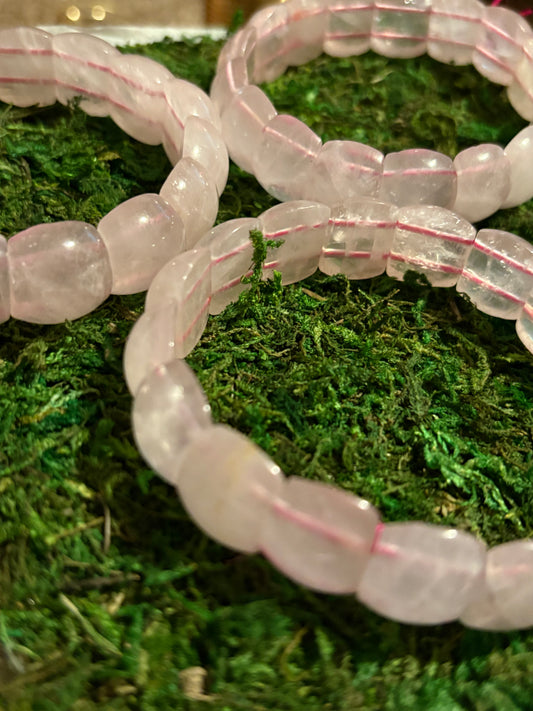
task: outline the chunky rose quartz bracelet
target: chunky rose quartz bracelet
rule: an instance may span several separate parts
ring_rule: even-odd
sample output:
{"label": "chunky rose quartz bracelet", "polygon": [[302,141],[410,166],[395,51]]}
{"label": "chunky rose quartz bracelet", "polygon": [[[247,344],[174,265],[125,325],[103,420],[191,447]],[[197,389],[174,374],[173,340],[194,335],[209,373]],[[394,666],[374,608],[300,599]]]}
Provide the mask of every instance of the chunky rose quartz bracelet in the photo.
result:
{"label": "chunky rose quartz bracelet", "polygon": [[388,57],[413,57],[426,52],[436,60],[461,65],[471,63],[489,80],[506,86],[510,102],[523,118],[533,121],[533,31],[524,18],[507,8],[487,7],[477,0],[292,0],[262,9],[229,41],[221,53],[210,95],[221,114],[222,130],[232,159],[243,169],[254,174],[265,190],[280,200],[295,199],[319,200],[331,205],[351,197],[368,197],[399,205],[419,203],[444,206],[475,222],[502,208],[516,206],[533,197],[533,127],[524,128],[504,149],[492,143],[462,150],[454,160],[434,150],[410,149],[383,155],[380,151],[349,139],[323,142],[308,126],[294,117],[277,113],[269,99],[255,84],[277,78],[290,65],[300,65],[324,52],[334,56],[358,55],[370,49]]}
{"label": "chunky rose quartz bracelet", "polygon": [[100,221],[96,228],[83,222],[71,221],[33,226],[6,240],[0,235],[0,323],[11,316],[30,322],[49,324],[77,318],[93,310],[111,294],[128,294],[145,290],[161,267],[184,249],[189,249],[214,223],[218,209],[218,197],[225,185],[228,173],[228,154],[220,133],[218,116],[208,96],[193,84],[174,77],[163,65],[145,57],[121,54],[116,48],[90,35],[69,33],[54,36],[33,28],[0,30],[0,100],[20,106],[48,105],[59,101],[65,105],[77,96],[82,110],[94,116],[109,116],[126,132],[140,141],[151,144],[162,143],[171,162],[175,165],[158,194],[139,195],[116,207]]}

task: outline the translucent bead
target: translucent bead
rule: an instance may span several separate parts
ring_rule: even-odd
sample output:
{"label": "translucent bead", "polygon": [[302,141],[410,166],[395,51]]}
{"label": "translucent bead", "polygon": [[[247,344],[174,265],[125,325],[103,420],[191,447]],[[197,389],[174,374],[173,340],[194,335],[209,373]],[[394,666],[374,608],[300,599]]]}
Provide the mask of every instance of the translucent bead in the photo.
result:
{"label": "translucent bead", "polygon": [[285,56],[285,50],[288,34],[288,10],[285,4],[267,6],[259,10],[250,18],[248,25],[257,30],[257,41],[254,53],[255,59],[254,71],[252,76],[255,83],[259,83],[272,81],[284,73],[288,65]]}
{"label": "translucent bead", "polygon": [[372,28],[371,47],[374,51],[384,56],[403,58],[418,56],[425,52],[429,26],[429,19],[431,0],[379,0],[375,5]]}
{"label": "translucent bead", "polygon": [[359,55],[364,53],[370,49],[370,38],[372,26],[373,10],[373,0],[353,0],[348,4],[339,0],[326,0],[325,4],[329,10],[329,14],[323,48],[325,53],[331,56],[344,57]]}
{"label": "translucent bead", "polygon": [[195,523],[211,537],[226,546],[247,553],[258,552],[260,543],[260,531],[263,519],[271,500],[279,496],[283,483],[283,476],[278,466],[260,449],[242,434],[224,425],[216,425],[198,433],[183,453],[178,473],[178,491],[185,508]]}
{"label": "translucent bead", "polygon": [[249,85],[249,78],[245,60],[241,57],[236,57],[223,65],[215,77],[210,89],[210,97],[220,116],[229,105],[234,97],[243,89]]}
{"label": "translucent bead", "polygon": [[518,317],[516,325],[517,334],[522,342],[529,351],[533,353],[533,291],[528,296]]}
{"label": "translucent bead", "polygon": [[440,624],[457,619],[478,593],[482,582],[485,567],[486,551],[484,544],[467,533],[439,526],[414,522],[384,524],[378,536],[371,556],[357,591],[358,598],[371,609],[389,618],[411,624]]}
{"label": "translucent bead", "polygon": [[211,255],[211,274],[212,296],[209,310],[211,314],[217,314],[223,311],[228,304],[236,300],[241,292],[246,289],[247,285],[242,283],[242,275],[251,274],[251,268],[253,256],[253,247],[250,237],[250,230],[261,230],[261,222],[255,218],[238,218],[220,224],[204,235],[197,245],[198,248],[208,248]]}
{"label": "translucent bead", "polygon": [[321,147],[321,140],[308,126],[298,119],[288,115],[277,115],[269,121],[263,130],[263,137],[256,150],[253,161],[254,173],[259,183],[272,195],[281,201],[292,199],[294,193],[299,194],[305,174],[312,170],[313,163]]}
{"label": "translucent bead", "polygon": [[66,105],[75,97],[80,97],[79,102],[80,108],[88,114],[95,116],[107,116],[110,112],[110,103],[106,94],[106,88],[108,84],[111,58],[119,55],[119,51],[108,43],[91,35],[75,32],[58,34],[53,37],[52,44],[54,55],[54,71],[57,83],[56,92],[58,101]]}
{"label": "translucent bead", "polygon": [[506,199],[510,189],[511,179],[511,165],[502,148],[494,144],[483,144],[466,149],[459,153],[454,160],[454,167],[457,173],[457,195],[452,209],[470,222],[476,222],[485,218],[497,211]]}
{"label": "translucent bead", "polygon": [[183,145],[183,157],[192,159],[204,167],[215,183],[218,195],[222,193],[227,181],[229,166],[228,152],[221,134],[213,124],[195,116],[190,116],[185,122]]}
{"label": "translucent bead", "polygon": [[20,27],[0,30],[0,54],[2,67],[0,85],[0,100],[8,104],[13,104],[17,106],[48,105],[54,104],[56,100],[56,90],[54,78],[52,46],[52,36],[46,32],[33,28]]}
{"label": "translucent bead", "polygon": [[212,425],[209,403],[192,369],[182,359],[176,359],[154,369],[142,383],[136,392],[132,412],[133,432],[137,446],[145,459],[156,472],[174,486],[178,483],[177,471],[183,450],[199,431]]}
{"label": "translucent bead", "polygon": [[288,65],[298,65],[306,63],[317,57],[321,54],[325,30],[325,17],[326,11],[321,0],[291,0],[289,7],[290,19],[287,32],[284,59]]}
{"label": "translucent bead", "polygon": [[215,183],[203,166],[191,158],[183,158],[174,168],[165,181],[160,191],[160,196],[171,206],[181,219],[184,227],[185,249],[191,248],[214,224],[218,210],[218,195]]}
{"label": "translucent bead", "polygon": [[180,218],[168,204],[157,194],[143,194],[127,200],[112,210],[98,223],[98,230],[108,250],[113,278],[112,294],[131,294],[146,290],[157,273],[166,263],[180,252],[183,246],[183,225]]}
{"label": "translucent bead", "polygon": [[467,626],[476,628],[496,631],[518,629],[522,629],[533,625],[533,607],[531,603],[533,592],[533,540],[519,540],[499,545],[489,550],[487,557],[486,573],[483,588],[479,595],[466,609],[461,616],[461,622]]}
{"label": "translucent bead", "polygon": [[7,249],[10,275],[11,313],[14,318],[34,323],[52,324],[78,318],[92,311],[108,297],[111,291],[112,277],[108,254],[104,243],[95,228],[83,222],[66,221],[61,223],[42,224],[28,228],[9,239]]}
{"label": "translucent bead", "polygon": [[174,116],[178,117],[184,125],[187,118],[191,116],[195,116],[210,123],[218,130],[220,130],[220,119],[219,114],[209,96],[197,86],[188,81],[173,76],[165,85],[164,89],[168,110]]}
{"label": "translucent bead", "polygon": [[466,294],[481,311],[496,317],[507,319],[516,319],[520,314],[523,305],[533,286],[533,246],[523,239],[511,233],[492,229],[484,229],[478,233],[462,273],[457,284],[457,291]]}
{"label": "translucent bead", "polygon": [[299,583],[322,592],[344,594],[355,592],[370,556],[371,549],[379,519],[378,513],[368,502],[330,485],[297,477],[290,477],[264,516],[260,537],[261,552],[279,569],[287,576]]}
{"label": "translucent bead", "polygon": [[525,42],[523,51],[523,55],[515,70],[513,82],[508,86],[507,91],[509,101],[518,114],[528,121],[533,121],[533,38]]}
{"label": "translucent bead", "polygon": [[219,53],[217,61],[217,74],[221,72],[223,66],[236,59],[243,59],[245,63],[247,75],[252,77],[255,63],[255,56],[257,40],[257,31],[251,20],[248,24],[235,33],[232,37],[228,39]]}
{"label": "translucent bead", "polygon": [[511,165],[511,183],[509,192],[502,206],[504,208],[514,207],[523,203],[533,198],[533,126],[528,126],[518,133],[515,137],[505,148],[505,154],[509,160]]}
{"label": "translucent bead", "polygon": [[457,183],[456,173],[451,158],[435,151],[424,149],[408,149],[386,155],[383,166],[383,176],[380,195],[380,200],[400,206],[414,204],[426,204],[440,206],[448,208],[452,205],[456,197]]}
{"label": "translucent bead", "polygon": [[462,272],[468,254],[476,236],[476,230],[471,224],[458,215],[443,208],[432,206],[411,206],[400,208],[397,214],[397,223],[387,264],[387,275],[402,280],[409,269],[424,274],[432,285],[443,287],[454,286]]}
{"label": "translucent bead", "polygon": [[7,242],[4,236],[0,235],[0,323],[7,321],[10,317],[10,301],[9,268],[7,256]]}
{"label": "translucent bead", "polygon": [[396,208],[389,203],[353,199],[333,207],[327,232],[327,240],[322,252],[319,263],[320,270],[328,275],[343,274],[350,279],[362,279],[374,277],[385,271],[396,223]]}
{"label": "translucent bead", "polygon": [[280,271],[283,285],[299,281],[314,273],[317,268],[322,249],[326,239],[326,232],[330,215],[330,208],[324,205],[308,201],[294,201],[277,205],[264,212],[260,217],[265,240],[283,241],[279,248],[269,248],[265,262],[263,274],[266,279],[275,271]]}
{"label": "translucent bead", "polygon": [[482,29],[481,22],[484,12],[484,5],[477,0],[433,0],[429,22],[429,29],[427,45],[427,52],[433,59],[450,64],[463,65],[471,63],[474,49],[479,40]]}

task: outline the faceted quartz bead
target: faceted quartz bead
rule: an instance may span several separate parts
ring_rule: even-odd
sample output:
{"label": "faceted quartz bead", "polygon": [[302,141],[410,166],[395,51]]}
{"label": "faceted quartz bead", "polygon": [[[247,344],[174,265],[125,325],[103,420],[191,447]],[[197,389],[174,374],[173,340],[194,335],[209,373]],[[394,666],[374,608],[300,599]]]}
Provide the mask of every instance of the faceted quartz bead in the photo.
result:
{"label": "faceted quartz bead", "polygon": [[387,57],[393,57],[404,58],[417,56],[425,53],[429,26],[429,20],[431,0],[379,0],[375,6],[373,17],[371,47],[377,53]]}
{"label": "faceted quartz bead", "polygon": [[427,52],[433,59],[450,64],[462,65],[471,64],[474,49],[479,40],[482,29],[481,21],[484,13],[484,5],[477,0],[433,0],[429,22],[429,29],[427,47]]}
{"label": "faceted quartz bead", "polygon": [[370,38],[372,26],[373,10],[373,0],[353,0],[348,4],[340,0],[326,0],[325,4],[329,12],[325,37],[323,45],[324,52],[330,56],[345,57],[363,54],[370,49]]}
{"label": "faceted quartz bead", "polygon": [[484,544],[468,533],[418,522],[384,524],[374,544],[373,552],[361,579],[357,593],[358,598],[371,609],[387,617],[404,623],[417,624],[440,624],[457,619],[479,592],[485,568],[486,552]]}
{"label": "faceted quartz bead", "polygon": [[208,401],[194,373],[184,360],[176,359],[154,369],[142,383],[136,392],[133,404],[132,417],[133,431],[136,443],[143,456],[159,475],[175,486],[177,485],[177,471],[179,460],[184,449],[199,431],[212,425]]}
{"label": "faceted quartz bead", "polygon": [[518,317],[516,325],[517,334],[522,342],[529,351],[533,353],[533,290],[529,295]]}
{"label": "faceted quartz bead", "polygon": [[0,30],[0,59],[1,63],[0,100],[6,103],[22,107],[34,105],[50,105],[56,102],[56,92],[53,66],[52,43],[52,36],[46,32],[33,28],[20,27]]}
{"label": "faceted quartz bead", "polygon": [[177,476],[178,492],[185,508],[191,517],[208,535],[229,548],[248,553],[259,551],[261,525],[270,502],[279,496],[283,485],[283,476],[278,466],[260,449],[245,436],[225,425],[216,425],[211,428],[199,431],[183,452]]}
{"label": "faceted quartz bead", "polygon": [[383,167],[383,176],[380,195],[380,200],[400,206],[414,204],[424,204],[440,206],[449,208],[455,200],[457,187],[457,179],[452,160],[440,153],[425,149],[410,149],[392,153],[385,156]]}
{"label": "faceted quartz bead", "polygon": [[268,278],[274,270],[280,272],[283,284],[290,284],[301,280],[314,273],[317,268],[322,249],[326,239],[326,232],[330,215],[330,208],[322,204],[306,201],[295,201],[276,205],[263,213],[260,218],[265,240],[282,241],[282,246],[269,248],[264,266],[264,278]]}
{"label": "faceted quartz bead", "polygon": [[319,267],[322,272],[331,275],[342,273],[350,279],[361,279],[374,277],[385,271],[396,223],[396,208],[388,203],[381,202],[353,199],[332,207],[327,233],[327,239],[320,258]]}
{"label": "faceted quartz bead", "polygon": [[318,591],[337,594],[354,593],[369,559],[379,517],[377,511],[368,502],[330,485],[293,476],[288,479],[264,515],[260,536],[261,551],[283,573],[297,582]]}
{"label": "faceted quartz bead", "polygon": [[183,157],[192,159],[204,167],[214,181],[219,196],[223,191],[228,178],[229,163],[228,152],[221,134],[215,126],[209,122],[196,116],[190,116],[185,122],[183,145]]}
{"label": "faceted quartz bead", "polygon": [[325,29],[324,15],[326,11],[321,0],[291,0],[289,5],[290,19],[285,46],[284,59],[288,65],[298,65],[306,63],[321,55]]}
{"label": "faceted quartz bead", "polygon": [[222,115],[223,111],[228,107],[232,100],[239,92],[250,84],[248,73],[245,60],[241,57],[236,57],[226,62],[219,70],[213,81],[210,90],[210,98],[219,114]]}
{"label": "faceted quartz bead", "polygon": [[183,224],[180,218],[175,212],[158,194],[143,194],[127,200],[109,212],[98,224],[98,230],[107,248],[113,276],[112,294],[131,294],[146,290],[157,273],[166,263],[180,252],[183,246]]}
{"label": "faceted quartz bead", "polygon": [[254,52],[255,61],[253,79],[256,84],[272,81],[284,73],[288,65],[285,54],[288,36],[288,10],[285,4],[266,6],[260,9],[249,19],[248,26],[257,29],[257,40]]}
{"label": "faceted quartz bead", "polygon": [[111,291],[112,277],[108,254],[103,241],[95,228],[83,222],[66,221],[61,223],[43,224],[28,228],[9,239],[7,250],[10,276],[11,312],[14,318],[34,323],[53,324],[78,318],[92,311],[108,297]]}
{"label": "faceted quartz bead", "polygon": [[516,319],[520,314],[523,305],[533,286],[533,246],[523,239],[511,233],[492,229],[486,229],[479,231],[457,284],[457,291],[466,294],[481,311],[496,317],[507,319]]}
{"label": "faceted quartz bead", "polygon": [[120,54],[118,50],[106,42],[91,35],[71,32],[58,34],[53,37],[52,44],[54,55],[53,65],[57,84],[56,92],[58,101],[66,105],[75,97],[80,97],[79,106],[85,113],[96,116],[107,116],[110,112],[110,100],[115,97],[106,95],[103,90],[108,86],[111,58]]}
{"label": "faceted quartz bead", "polygon": [[4,236],[0,235],[0,323],[7,321],[10,317],[10,296],[9,273],[9,268],[7,256],[7,242]]}
{"label": "faceted quartz bead", "polygon": [[520,116],[529,121],[533,121],[533,39],[530,39],[525,42],[523,55],[515,70],[513,82],[508,86],[507,91],[508,98],[510,103]]}
{"label": "faceted quartz bead", "polygon": [[505,154],[509,160],[511,165],[511,183],[509,192],[502,206],[504,208],[514,207],[523,203],[533,197],[533,126],[528,126],[518,133],[505,148]]}
{"label": "faceted quartz bead", "polygon": [[398,210],[397,220],[387,265],[387,274],[399,280],[403,279],[407,271],[412,270],[424,274],[434,286],[447,287],[454,286],[462,272],[467,256],[476,236],[476,230],[471,224],[458,215],[440,207],[423,205],[403,207]]}
{"label": "faceted quartz bead", "polygon": [[474,146],[459,153],[454,160],[454,166],[457,173],[457,195],[452,209],[470,222],[476,222],[487,217],[497,211],[508,196],[511,182],[511,163],[502,148],[494,144],[483,144],[478,146]]}

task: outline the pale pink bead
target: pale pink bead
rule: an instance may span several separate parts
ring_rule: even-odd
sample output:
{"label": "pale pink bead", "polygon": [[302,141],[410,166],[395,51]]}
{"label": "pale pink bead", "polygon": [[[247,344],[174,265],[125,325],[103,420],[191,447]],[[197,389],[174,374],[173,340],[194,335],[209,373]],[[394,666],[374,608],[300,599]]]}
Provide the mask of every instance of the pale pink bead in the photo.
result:
{"label": "pale pink bead", "polygon": [[254,173],[259,183],[272,195],[281,201],[290,199],[295,195],[301,195],[301,182],[305,174],[309,173],[322,144],[320,138],[304,123],[295,117],[287,115],[277,115],[269,121],[263,130],[263,138],[256,148],[253,160]]}
{"label": "pale pink bead", "polygon": [[184,227],[184,248],[189,250],[214,224],[218,210],[218,194],[214,180],[201,164],[190,158],[183,158],[174,168],[165,181],[160,191],[160,195],[174,210],[182,220]]}
{"label": "pale pink bead", "polygon": [[265,240],[275,240],[283,243],[277,248],[269,248],[263,269],[264,278],[268,278],[275,271],[280,271],[283,285],[299,281],[314,273],[317,268],[322,249],[326,239],[326,232],[330,215],[330,208],[322,204],[309,201],[294,201],[276,205],[263,213],[260,218]]}
{"label": "pale pink bead", "polygon": [[223,65],[219,70],[214,79],[210,89],[210,96],[213,104],[221,115],[225,109],[229,105],[236,94],[249,85],[249,78],[245,60],[241,57],[236,57]]}
{"label": "pale pink bead", "polygon": [[204,167],[215,183],[219,196],[223,191],[228,178],[229,164],[228,152],[221,134],[217,128],[209,122],[195,116],[190,116],[185,122],[183,145],[183,157],[192,159]]}
{"label": "pale pink bead", "polygon": [[522,342],[529,351],[533,353],[533,290],[528,296],[518,317],[516,325],[517,334]]}
{"label": "pale pink bead", "polygon": [[7,321],[10,317],[10,291],[9,266],[7,256],[7,242],[5,237],[0,234],[0,323]]}
{"label": "pale pink bead", "polygon": [[247,25],[242,28],[230,38],[226,42],[218,55],[217,64],[217,73],[221,72],[223,66],[235,59],[239,58],[244,60],[248,76],[252,76],[255,62],[255,55],[257,39],[257,31],[251,20]]}
{"label": "pale pink bead", "polygon": [[163,118],[163,135],[162,142],[164,150],[171,165],[175,166],[183,156],[184,124],[179,117],[169,111],[167,106],[167,111]]}
{"label": "pale pink bead", "polygon": [[323,48],[325,53],[331,56],[345,57],[363,54],[370,49],[370,39],[374,6],[374,0],[352,0],[348,3],[338,0],[326,0],[325,4],[329,11]]}
{"label": "pale pink bead", "polygon": [[514,77],[514,71],[522,57],[523,47],[527,39],[531,38],[531,30],[526,20],[515,12],[507,8],[490,6],[485,8],[482,23],[482,30],[472,58],[472,63],[480,73],[492,82],[505,85],[512,84]]}
{"label": "pale pink bead", "polygon": [[397,221],[387,264],[387,275],[402,281],[407,272],[412,270],[425,275],[430,283],[435,286],[446,287],[454,286],[462,273],[467,257],[476,235],[476,230],[472,225],[460,216],[441,207],[423,205],[403,207],[398,210]]}
{"label": "pale pink bead", "polygon": [[171,301],[176,302],[175,343],[175,356],[182,358],[189,354],[199,340],[204,330],[207,320],[211,295],[210,263],[211,259],[209,249],[203,248],[189,251],[181,254],[166,264],[154,278],[147,293],[145,308],[146,313],[156,312]]}
{"label": "pale pink bead", "polygon": [[284,59],[288,65],[298,65],[306,63],[317,57],[321,54],[325,31],[325,22],[327,11],[323,4],[322,0],[291,0],[288,6],[290,17],[284,53]]}
{"label": "pale pink bead", "polygon": [[517,319],[525,301],[533,287],[533,246],[525,240],[511,233],[492,229],[479,230],[457,285],[457,290],[467,295],[478,309],[493,316],[506,319]]}
{"label": "pale pink bead", "polygon": [[254,53],[255,61],[253,77],[255,83],[269,82],[279,77],[284,72],[288,65],[285,56],[285,49],[287,44],[288,30],[288,10],[285,4],[266,6],[258,11],[248,20],[248,25],[257,30],[257,40]]}
{"label": "pale pink bead", "polygon": [[383,164],[383,176],[380,195],[380,200],[401,206],[412,204],[425,204],[450,207],[455,200],[457,187],[457,179],[452,160],[448,157],[438,152],[425,149],[408,149],[386,155]]}
{"label": "pale pink bead", "polygon": [[237,218],[218,225],[206,234],[197,244],[198,248],[208,248],[211,255],[211,274],[212,296],[209,310],[210,314],[219,314],[230,303],[237,300],[240,293],[248,287],[242,283],[242,276],[251,274],[253,254],[253,247],[250,238],[250,230],[261,230],[261,222],[255,218]]}
{"label": "pale pink bead", "polygon": [[474,49],[479,40],[482,29],[481,23],[484,13],[485,6],[478,0],[432,0],[432,5],[429,24],[427,51],[430,56],[439,61],[451,64],[462,65],[471,63]]}
{"label": "pale pink bead", "polygon": [[522,58],[515,70],[514,81],[507,87],[507,93],[509,101],[516,111],[525,119],[529,121],[533,121],[533,39],[529,39],[525,44]]}
{"label": "pale pink bead", "polygon": [[261,524],[271,500],[279,496],[283,483],[283,476],[279,467],[259,448],[245,436],[225,425],[216,426],[199,432],[183,452],[178,473],[178,492],[185,508],[195,523],[211,537],[226,546],[247,553],[259,551]]}
{"label": "pale pink bead", "polygon": [[155,194],[143,194],[127,200],[112,210],[98,223],[98,231],[107,248],[113,277],[112,294],[131,294],[146,290],[157,273],[166,263],[180,252],[183,246],[183,225],[181,219],[161,197]]}
{"label": "pale pink bead", "polygon": [[355,593],[369,558],[379,519],[377,511],[368,502],[330,485],[293,476],[288,479],[276,498],[272,502],[263,518],[260,537],[261,552],[287,576],[299,583],[322,592],[340,594]]}
{"label": "pale pink bead", "polygon": [[66,221],[61,223],[43,224],[31,227],[13,236],[8,242],[7,252],[9,264],[11,299],[11,313],[14,318],[39,324],[52,324],[78,318],[92,311],[110,295],[112,278],[108,254],[104,243],[94,226],[81,222]]}
{"label": "pale pink bead", "polygon": [[417,56],[425,52],[428,32],[430,9],[431,4],[430,0],[376,0],[372,28],[371,47],[375,52],[388,57],[404,58]]}
{"label": "pale pink bead", "polygon": [[478,593],[483,579],[486,557],[485,545],[470,534],[456,530],[418,522],[385,524],[378,535],[369,561],[357,591],[358,598],[371,609],[387,617],[404,623],[419,624],[440,624],[457,619]]}
{"label": "pale pink bead", "polygon": [[174,486],[178,483],[177,472],[180,458],[184,449],[199,431],[212,425],[209,403],[194,373],[184,360],[176,359],[157,367],[145,378],[135,394],[132,412],[133,433],[138,448],[145,459],[156,472]]}
{"label": "pale pink bead", "polygon": [[53,67],[52,36],[46,32],[33,28],[20,27],[0,30],[0,60],[1,64],[0,89],[0,101],[18,106],[47,105],[55,103],[56,99],[55,81]]}
{"label": "pale pink bead", "polygon": [[255,149],[263,138],[263,131],[265,127],[277,114],[273,105],[263,92],[257,86],[247,86],[236,94],[224,111],[221,118],[223,135],[227,145],[229,153],[233,161],[244,170],[253,173],[253,161]]}
{"label": "pale pink bead", "polygon": [[528,126],[518,133],[515,137],[505,148],[505,154],[509,160],[511,165],[511,183],[509,192],[502,206],[504,208],[514,207],[523,203],[529,200],[533,197],[533,126]]}
{"label": "pale pink bead", "polygon": [[454,160],[454,166],[457,173],[457,194],[452,210],[471,222],[476,222],[487,217],[497,211],[501,206],[509,193],[511,177],[511,165],[502,148],[494,144],[483,144],[466,149],[459,153]]}
{"label": "pale pink bead", "polygon": [[57,35],[53,37],[52,44],[54,55],[53,63],[57,86],[56,90],[57,98],[62,104],[68,104],[75,97],[80,97],[79,104],[83,111],[93,116],[107,116],[110,112],[110,105],[106,91],[109,82],[110,58],[119,55],[119,51],[108,43],[91,35],[71,32]]}
{"label": "pale pink bead", "polygon": [[501,544],[488,551],[484,585],[479,597],[468,606],[461,616],[461,623],[478,629],[499,630],[522,629],[533,625],[533,607],[531,603],[533,592],[533,540],[527,539]]}
{"label": "pale pink bead", "polygon": [[396,224],[396,208],[390,204],[352,198],[348,201],[332,207],[327,233],[327,240],[322,252],[319,263],[320,270],[327,274],[343,274],[350,279],[362,279],[374,277],[385,271]]}

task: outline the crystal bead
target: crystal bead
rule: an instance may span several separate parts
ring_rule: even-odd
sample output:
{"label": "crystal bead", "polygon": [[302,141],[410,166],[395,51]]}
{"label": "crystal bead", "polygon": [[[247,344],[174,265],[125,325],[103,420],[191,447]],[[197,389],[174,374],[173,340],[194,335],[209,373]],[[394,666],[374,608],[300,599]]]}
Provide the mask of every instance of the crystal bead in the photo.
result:
{"label": "crystal bead", "polygon": [[471,64],[474,49],[479,40],[482,29],[481,23],[484,13],[484,5],[477,0],[432,0],[427,46],[427,52],[433,59],[450,64],[461,65]]}
{"label": "crystal bead", "polygon": [[440,206],[448,208],[452,205],[456,197],[457,183],[456,173],[451,159],[435,151],[424,149],[408,149],[386,155],[383,164],[383,176],[380,195],[380,200],[400,206],[415,204],[423,204]]}
{"label": "crystal bead", "polygon": [[518,317],[516,325],[517,334],[524,345],[529,351],[533,353],[533,291],[528,296]]}
{"label": "crystal bead", "polygon": [[529,121],[533,121],[533,39],[529,39],[525,44],[523,50],[523,55],[515,70],[513,82],[507,88],[507,94],[509,101],[513,107],[521,117]]}
{"label": "crystal bead", "polygon": [[9,267],[7,256],[7,242],[5,237],[0,234],[0,323],[7,321],[10,317],[10,290]]}
{"label": "crystal bead", "polygon": [[243,27],[237,32],[225,43],[218,56],[217,63],[217,75],[223,66],[236,59],[244,59],[247,75],[252,77],[255,63],[255,56],[257,40],[257,31],[250,21],[247,26]]}
{"label": "crystal bead", "polygon": [[325,29],[324,15],[325,11],[322,0],[291,0],[289,5],[290,19],[285,42],[284,61],[289,65],[298,65],[306,63],[321,55]]}
{"label": "crystal bead", "polygon": [[241,57],[237,57],[224,64],[223,68],[218,72],[214,79],[210,89],[210,96],[214,106],[221,115],[231,102],[234,97],[242,90],[249,85],[249,78],[245,60]]}
{"label": "crystal bead", "polygon": [[502,206],[504,208],[514,207],[523,203],[533,198],[533,126],[528,126],[518,133],[515,137],[506,147],[504,152],[511,164],[511,173],[510,177],[511,181],[509,192]]}
{"label": "crystal bead", "polygon": [[195,116],[190,116],[185,122],[183,145],[183,157],[192,159],[204,167],[214,181],[219,196],[223,192],[228,177],[229,163],[228,152],[221,134],[213,124]]}
{"label": "crystal bead", "polygon": [[219,113],[208,95],[196,85],[190,82],[177,77],[172,77],[165,85],[164,89],[167,105],[167,110],[174,116],[179,118],[182,124],[185,124],[186,119],[190,116],[195,116],[210,123],[219,131],[221,127]]}
{"label": "crystal bead", "polygon": [[8,104],[12,104],[23,107],[35,105],[50,105],[56,102],[56,90],[54,78],[52,46],[52,36],[46,32],[33,28],[20,27],[0,30],[0,54],[2,67],[0,83],[0,100]]}
{"label": "crystal bead", "polygon": [[431,0],[376,0],[372,26],[371,47],[377,53],[387,57],[407,58],[420,55],[425,52],[429,26],[429,20]]}
{"label": "crystal bead", "polygon": [[370,48],[370,42],[373,14],[373,0],[353,0],[348,4],[339,0],[326,0],[325,4],[329,12],[323,48],[325,53],[331,56],[344,57],[359,55],[367,52]]}
{"label": "crystal bead", "polygon": [[288,65],[285,56],[285,50],[288,34],[288,10],[285,4],[266,6],[257,11],[249,20],[248,26],[257,29],[257,40],[254,53],[255,63],[253,74],[253,79],[256,84],[272,81],[284,73]]}

